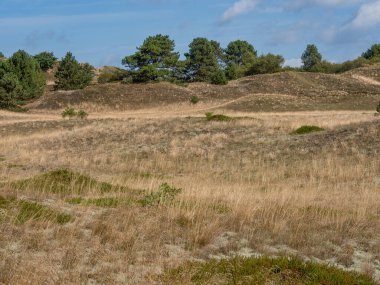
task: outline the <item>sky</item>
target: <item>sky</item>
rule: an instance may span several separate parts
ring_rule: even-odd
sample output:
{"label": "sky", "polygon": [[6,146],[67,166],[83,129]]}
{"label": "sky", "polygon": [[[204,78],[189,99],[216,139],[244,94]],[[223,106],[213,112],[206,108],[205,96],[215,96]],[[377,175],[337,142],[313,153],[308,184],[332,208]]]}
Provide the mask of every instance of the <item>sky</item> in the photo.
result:
{"label": "sky", "polygon": [[88,62],[96,66],[112,65],[120,66],[122,58],[135,52],[137,48],[148,35],[162,34],[169,35],[176,43],[176,50],[182,53],[187,52],[189,43],[196,37],[204,37],[219,41],[224,48],[231,41],[238,39],[249,41],[260,54],[271,53],[284,55],[287,65],[296,66],[300,64],[300,57],[307,44],[312,43],[316,44],[325,59],[334,62],[340,62],[358,57],[374,43],[380,43],[380,0],[102,0],[0,0],[0,51],[9,56],[20,48],[32,54],[44,51],[53,51],[58,58],[63,57],[67,51],[71,51],[80,62]]}

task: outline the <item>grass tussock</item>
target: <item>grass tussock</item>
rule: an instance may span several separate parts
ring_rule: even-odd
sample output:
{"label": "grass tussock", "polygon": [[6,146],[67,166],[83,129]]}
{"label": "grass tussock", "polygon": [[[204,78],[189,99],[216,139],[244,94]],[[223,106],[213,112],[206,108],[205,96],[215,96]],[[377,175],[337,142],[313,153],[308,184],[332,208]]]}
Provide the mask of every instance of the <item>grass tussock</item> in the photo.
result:
{"label": "grass tussock", "polygon": [[7,198],[0,195],[0,211],[1,209],[0,222],[12,221],[16,224],[24,224],[30,221],[53,222],[61,225],[69,222],[74,219],[71,215],[59,212],[47,206],[37,203],[24,200],[18,200],[13,197]]}
{"label": "grass tussock", "polygon": [[228,116],[221,114],[213,114],[212,112],[208,112],[205,114],[206,116],[207,121],[212,121],[227,122],[232,120],[232,118]]}
{"label": "grass tussock", "polygon": [[65,169],[60,169],[42,174],[28,179],[16,181],[10,183],[11,188],[21,191],[25,191],[25,190],[37,192],[49,193],[63,195],[78,195],[90,192],[107,193],[112,192],[116,192],[125,190],[125,187],[114,186],[114,185],[104,182],[100,182],[88,176]]}
{"label": "grass tussock", "polygon": [[292,132],[292,134],[297,135],[301,135],[316,132],[320,132],[326,130],[320,127],[316,126],[304,125],[306,126],[301,126],[301,127]]}
{"label": "grass tussock", "polygon": [[376,285],[376,282],[370,277],[360,274],[346,271],[329,266],[311,262],[304,262],[298,258],[275,258],[263,257],[257,258],[253,257],[249,258],[240,257],[236,257],[232,259],[214,260],[206,262],[189,262],[179,268],[168,270],[162,277],[163,284],[210,284],[233,284],[250,285],[248,284],[263,285],[269,284],[278,285],[343,285]]}

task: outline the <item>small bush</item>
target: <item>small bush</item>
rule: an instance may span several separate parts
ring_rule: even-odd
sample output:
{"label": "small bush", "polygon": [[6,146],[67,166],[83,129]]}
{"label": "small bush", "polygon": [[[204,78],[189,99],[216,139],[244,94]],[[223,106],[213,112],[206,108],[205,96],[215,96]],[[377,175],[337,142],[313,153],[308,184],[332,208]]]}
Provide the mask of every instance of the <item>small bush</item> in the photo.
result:
{"label": "small bush", "polygon": [[379,114],[380,113],[380,101],[376,108],[376,110]]}
{"label": "small bush", "polygon": [[74,117],[77,117],[81,119],[86,119],[88,117],[88,113],[81,109],[82,110],[77,111],[73,108],[69,108],[69,107],[65,109],[61,114],[63,118],[69,117],[70,119]]}
{"label": "small bush", "polygon": [[219,114],[214,114],[211,112],[209,112],[205,114],[206,116],[207,121],[228,121],[232,120],[232,118],[225,115]]}
{"label": "small bush", "polygon": [[200,101],[199,97],[195,95],[193,95],[192,97],[191,95],[190,102],[195,105],[196,104]]}
{"label": "small bush", "polygon": [[81,118],[79,119],[84,119],[88,117],[88,113],[83,110],[79,110],[77,113],[77,117]]}
{"label": "small bush", "polygon": [[228,83],[227,77],[226,76],[224,72],[220,70],[219,70],[217,71],[216,71],[214,75],[213,75],[211,79],[211,83],[215,85],[227,85]]}
{"label": "small bush", "polygon": [[123,81],[128,75],[128,72],[125,70],[119,68],[113,67],[104,67],[101,72],[98,78],[98,83],[102,83],[100,84],[106,83],[119,82]]}
{"label": "small bush", "polygon": [[163,204],[168,202],[172,202],[177,195],[183,190],[181,189],[172,187],[166,183],[165,183],[160,186],[158,191],[147,195],[142,199],[138,202],[143,206],[150,206]]}
{"label": "small bush", "polygon": [[67,108],[61,113],[63,114],[61,114],[63,118],[70,117],[68,118],[72,118],[78,115],[77,114],[77,113],[74,108]]}
{"label": "small bush", "polygon": [[324,131],[324,129],[317,126],[313,126],[305,125],[295,130],[292,134],[300,135],[304,134],[308,134],[308,133]]}

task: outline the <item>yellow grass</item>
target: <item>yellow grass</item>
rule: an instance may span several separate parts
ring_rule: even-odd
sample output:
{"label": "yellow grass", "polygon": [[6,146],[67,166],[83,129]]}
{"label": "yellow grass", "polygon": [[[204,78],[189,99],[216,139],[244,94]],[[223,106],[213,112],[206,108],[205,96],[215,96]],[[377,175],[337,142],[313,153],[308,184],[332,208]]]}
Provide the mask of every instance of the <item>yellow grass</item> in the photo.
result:
{"label": "yellow grass", "polygon": [[[230,122],[207,122],[204,118],[205,106],[189,107],[172,107],[162,111],[152,109],[125,113],[91,113],[87,121],[63,120],[58,113],[17,114],[0,112],[0,181],[5,182],[0,190],[0,195],[13,195],[21,199],[31,199],[75,216],[75,221],[62,226],[49,223],[33,222],[22,225],[0,222],[0,282],[12,284],[54,284],[85,283],[89,280],[104,284],[155,284],[157,275],[165,268],[192,258],[204,258],[234,254],[294,254],[335,264],[351,269],[373,274],[376,278],[380,278],[380,172],[379,147],[370,143],[378,140],[379,128],[378,119],[370,112],[348,111],[273,113],[235,113],[216,108],[213,112],[241,118]],[[149,207],[134,205],[110,208],[69,204],[52,193],[38,193],[33,189],[20,190],[10,187],[12,181],[29,177],[57,168],[68,168],[112,184],[153,191],[163,182],[183,189],[175,204]],[[302,125],[316,125],[327,129],[326,133],[297,137],[288,134]],[[95,191],[84,194],[84,198],[107,197],[126,197],[126,193],[100,194]],[[365,127],[366,137],[359,135]]]}

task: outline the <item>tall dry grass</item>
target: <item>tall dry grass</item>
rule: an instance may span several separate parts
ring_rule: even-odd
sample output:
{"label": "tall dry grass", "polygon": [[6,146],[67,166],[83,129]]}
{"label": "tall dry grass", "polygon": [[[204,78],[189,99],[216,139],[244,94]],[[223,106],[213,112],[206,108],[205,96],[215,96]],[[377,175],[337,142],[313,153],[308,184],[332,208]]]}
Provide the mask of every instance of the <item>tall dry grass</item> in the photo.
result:
{"label": "tall dry grass", "polygon": [[[246,118],[226,123],[207,122],[201,117],[183,118],[172,115],[159,119],[153,116],[130,118],[120,114],[95,116],[88,120],[77,124],[59,119],[50,123],[34,121],[15,124],[4,130],[0,139],[0,156],[5,158],[0,163],[0,177],[3,183],[1,194],[15,196],[19,199],[34,199],[40,203],[75,216],[75,221],[62,226],[46,221],[32,221],[24,225],[0,223],[0,282],[22,284],[37,283],[58,284],[94,282],[120,284],[147,284],[156,282],[155,276],[165,268],[191,258],[205,258],[236,253],[265,254],[293,254],[328,261],[351,269],[368,271],[379,277],[380,247],[380,175],[380,162],[375,155],[380,150],[373,142],[378,142],[378,122],[354,125],[343,130],[338,129],[347,124],[377,120],[371,114],[352,112],[314,112],[314,113],[252,114]],[[183,189],[175,203],[160,206],[142,207],[136,204],[111,208],[67,204],[63,198],[48,192],[37,192],[33,187],[20,191],[10,186],[12,181],[29,177],[57,168],[68,168],[116,185],[153,191],[164,181]],[[327,133],[297,137],[288,134],[302,124],[314,124],[330,129]],[[121,192],[102,194],[94,190],[83,194],[83,198],[114,197],[122,199],[130,194]]]}

